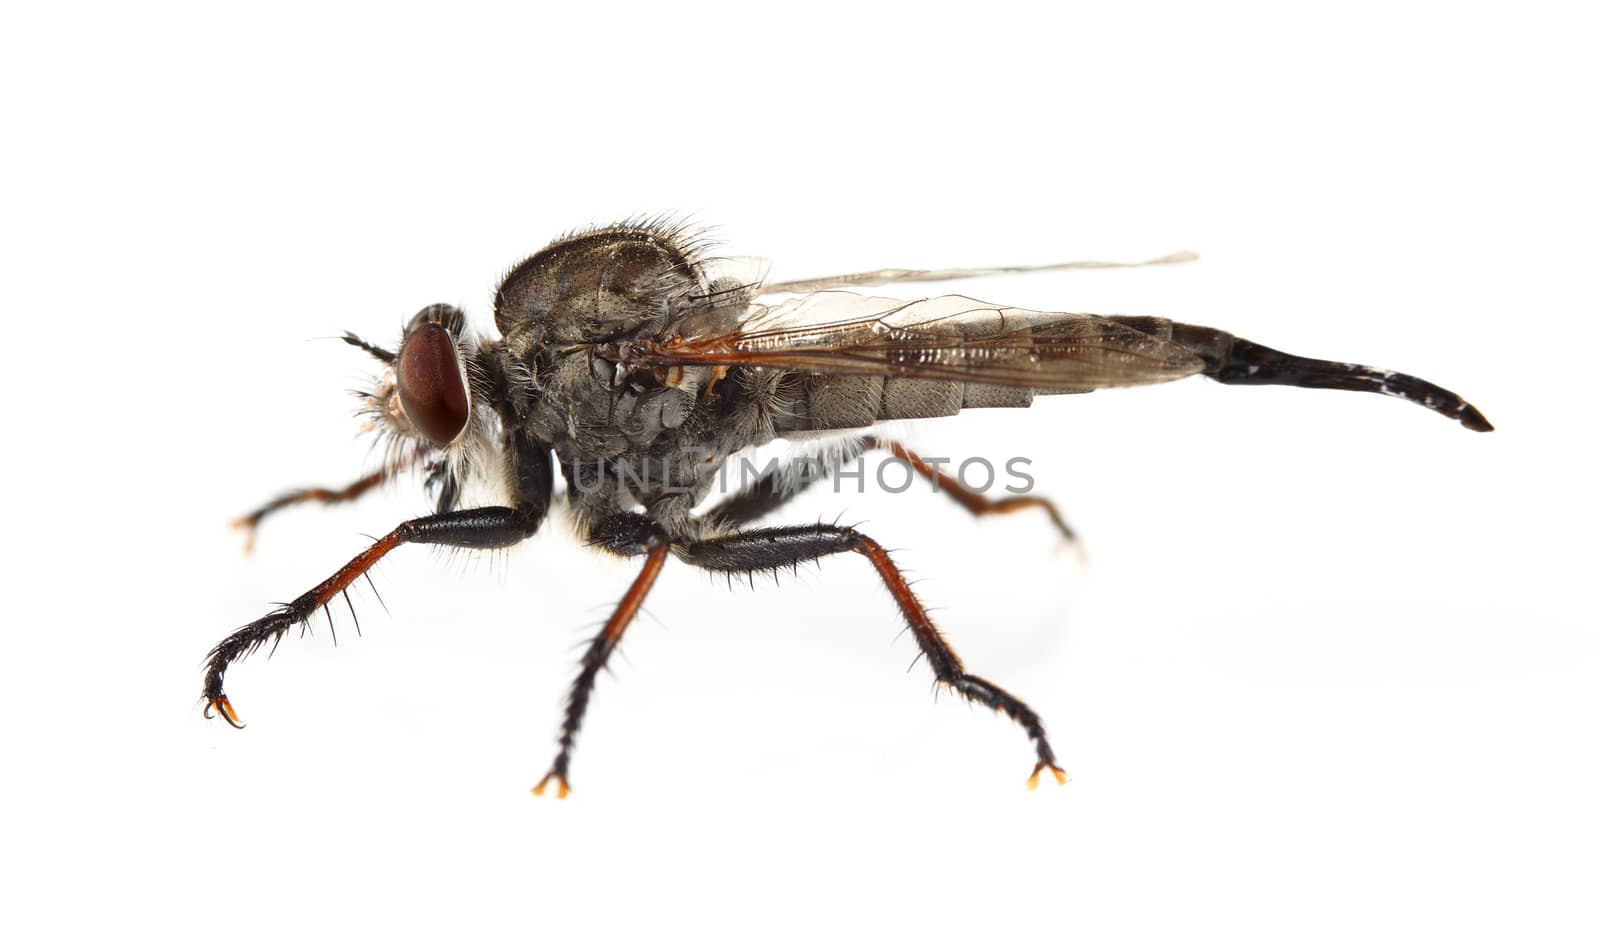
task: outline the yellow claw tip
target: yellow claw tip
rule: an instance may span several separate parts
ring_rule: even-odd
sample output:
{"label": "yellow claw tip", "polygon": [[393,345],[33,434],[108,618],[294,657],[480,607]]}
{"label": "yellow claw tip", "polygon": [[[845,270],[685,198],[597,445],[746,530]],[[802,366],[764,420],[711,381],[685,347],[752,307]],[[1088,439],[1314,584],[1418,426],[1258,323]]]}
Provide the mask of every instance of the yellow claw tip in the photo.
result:
{"label": "yellow claw tip", "polygon": [[208,702],[204,713],[206,718],[212,717],[213,708],[219,714],[231,725],[236,728],[243,728],[244,725],[225,694],[223,694]]}
{"label": "yellow claw tip", "polygon": [[547,776],[531,789],[531,793],[536,796],[542,796],[551,780],[555,780],[557,786],[555,795],[557,799],[566,799],[570,792],[570,787],[563,778]]}
{"label": "yellow claw tip", "polygon": [[1063,536],[1057,542],[1052,550],[1055,555],[1070,554],[1076,564],[1086,567],[1089,563],[1089,557],[1083,542],[1075,536]]}
{"label": "yellow claw tip", "polygon": [[253,553],[257,528],[256,521],[247,516],[232,520],[227,527],[232,530],[243,530],[245,534],[243,545],[243,554],[248,555]]}
{"label": "yellow claw tip", "polygon": [[1051,772],[1058,784],[1064,785],[1070,782],[1070,777],[1061,769],[1051,764],[1040,763],[1035,767],[1027,782],[1029,790],[1037,790],[1041,773],[1047,769]]}

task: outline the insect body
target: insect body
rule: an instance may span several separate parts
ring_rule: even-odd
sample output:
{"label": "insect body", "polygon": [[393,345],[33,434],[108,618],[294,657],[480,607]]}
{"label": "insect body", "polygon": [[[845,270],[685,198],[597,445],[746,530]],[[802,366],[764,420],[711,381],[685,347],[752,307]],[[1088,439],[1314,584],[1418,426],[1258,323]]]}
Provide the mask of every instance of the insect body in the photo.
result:
{"label": "insect body", "polygon": [[[535,791],[567,795],[571,753],[597,678],[669,558],[711,571],[739,574],[774,571],[833,554],[863,555],[885,584],[939,683],[1014,720],[1031,739],[1036,759],[1030,786],[1046,771],[1066,782],[1037,713],[1005,689],[966,670],[880,544],[853,527],[834,525],[760,526],[759,521],[796,493],[793,477],[776,470],[705,509],[721,467],[735,455],[779,438],[852,433],[863,446],[885,446],[977,514],[1039,508],[1071,539],[1071,531],[1049,502],[1029,495],[996,501],[964,489],[903,447],[869,434],[878,422],[952,415],[966,408],[1027,406],[1035,396],[1156,383],[1198,374],[1227,384],[1272,384],[1379,392],[1415,402],[1481,432],[1492,428],[1479,411],[1451,392],[1403,373],[1289,355],[1214,329],[1153,318],[1035,312],[949,295],[911,302],[841,290],[890,282],[944,280],[1024,269],[890,270],[768,285],[714,258],[674,227],[639,222],[583,232],[559,240],[515,267],[496,290],[494,336],[476,334],[454,306],[427,306],[412,319],[394,353],[347,334],[346,340],[379,360],[385,371],[366,400],[372,425],[390,439],[385,468],[341,490],[306,490],[283,495],[240,521],[251,530],[266,516],[295,502],[351,499],[411,467],[422,467],[437,499],[434,513],[401,523],[311,591],[224,638],[209,654],[202,691],[208,708],[238,727],[239,719],[222,686],[228,666],[326,608],[389,551],[410,542],[486,550],[510,546],[536,533],[550,508],[557,471],[578,530],[592,546],[620,556],[643,556],[642,570],[586,651],[568,697],[555,759]],[[494,503],[472,507],[460,505],[468,481],[485,485]]]}

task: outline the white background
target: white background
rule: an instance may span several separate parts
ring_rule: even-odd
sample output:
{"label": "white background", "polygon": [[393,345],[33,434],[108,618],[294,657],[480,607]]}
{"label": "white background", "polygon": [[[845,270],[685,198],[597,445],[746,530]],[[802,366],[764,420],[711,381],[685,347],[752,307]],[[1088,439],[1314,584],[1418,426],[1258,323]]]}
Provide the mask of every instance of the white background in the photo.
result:
{"label": "white background", "polygon": [[[3,268],[7,414],[0,919],[11,936],[631,935],[1594,936],[1597,863],[1594,429],[1597,17],[1588,3],[1260,7],[980,4],[952,9],[806,6],[288,9],[251,15],[205,6],[62,7],[4,14]],[[1410,370],[1465,394],[1500,427],[1486,436],[1381,396],[1222,387],[1199,379],[930,423],[912,441],[940,456],[1022,456],[1086,537],[1090,563],[1080,566],[1036,516],[976,522],[939,497],[811,493],[782,518],[856,521],[894,549],[970,667],[1018,692],[1042,713],[1074,783],[1026,790],[1031,751],[1010,723],[931,692],[889,600],[859,557],[833,558],[784,586],[734,589],[671,565],[594,700],[565,802],[527,795],[546,765],[576,653],[638,567],[586,551],[559,520],[518,550],[479,562],[400,550],[376,576],[392,615],[361,591],[362,639],[347,620],[236,667],[228,686],[249,730],[200,720],[200,659],[226,633],[307,588],[423,502],[410,488],[347,509],[282,516],[247,559],[225,520],[289,485],[345,482],[370,464],[349,412],[368,363],[328,337],[348,328],[391,343],[404,317],[430,301],[458,302],[487,327],[491,290],[506,268],[568,228],[659,210],[714,223],[729,252],[773,257],[778,278],[874,267],[1014,263],[1199,251],[1199,264],[1161,270],[1044,275],[964,284],[969,294],[1048,309],[1157,314],[1224,328],[1284,350]]]}

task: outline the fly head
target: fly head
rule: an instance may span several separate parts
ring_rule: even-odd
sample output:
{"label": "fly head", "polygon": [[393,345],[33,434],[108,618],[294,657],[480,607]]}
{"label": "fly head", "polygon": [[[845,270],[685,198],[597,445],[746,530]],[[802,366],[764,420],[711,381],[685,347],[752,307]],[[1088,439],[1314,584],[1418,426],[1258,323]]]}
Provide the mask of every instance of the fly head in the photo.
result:
{"label": "fly head", "polygon": [[370,391],[359,393],[365,403],[366,429],[379,433],[389,464],[426,466],[431,489],[453,495],[473,470],[481,474],[503,462],[505,414],[510,396],[499,343],[477,337],[460,309],[444,303],[423,307],[408,321],[395,353],[348,335],[346,341],[366,351],[384,364]]}

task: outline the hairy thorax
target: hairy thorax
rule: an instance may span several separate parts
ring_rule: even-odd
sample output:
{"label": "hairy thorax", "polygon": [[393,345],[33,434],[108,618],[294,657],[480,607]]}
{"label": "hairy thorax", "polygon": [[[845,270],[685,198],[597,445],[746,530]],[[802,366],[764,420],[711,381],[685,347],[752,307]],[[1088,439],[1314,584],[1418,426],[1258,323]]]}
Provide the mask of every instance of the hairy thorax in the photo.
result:
{"label": "hairy thorax", "polygon": [[632,341],[665,339],[689,329],[729,329],[749,299],[709,280],[692,243],[676,231],[650,226],[624,226],[579,234],[557,242],[520,264],[505,278],[496,296],[496,323],[503,337],[506,372],[521,376],[527,393],[521,409],[525,431],[552,448],[569,485],[569,496],[581,517],[620,508],[646,507],[655,515],[683,515],[709,491],[718,469],[729,454],[771,438],[770,428],[740,416],[750,397],[740,381],[726,381],[723,369],[639,370],[607,358],[604,349]]}

